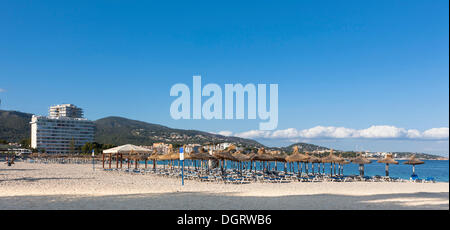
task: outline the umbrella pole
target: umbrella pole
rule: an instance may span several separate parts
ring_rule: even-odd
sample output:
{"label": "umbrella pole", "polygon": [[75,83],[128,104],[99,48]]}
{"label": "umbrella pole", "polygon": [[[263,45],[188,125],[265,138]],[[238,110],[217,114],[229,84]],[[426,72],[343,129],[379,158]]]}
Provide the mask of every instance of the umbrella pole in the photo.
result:
{"label": "umbrella pole", "polygon": [[105,157],[103,151],[102,153],[102,163],[104,169]]}
{"label": "umbrella pole", "polygon": [[413,165],[413,175],[415,175],[415,165]]}
{"label": "umbrella pole", "polygon": [[386,177],[389,177],[389,164],[386,164],[385,169],[386,173]]}
{"label": "umbrella pole", "polygon": [[362,168],[362,172],[363,178],[365,173],[364,170],[365,172],[365,167],[363,163]]}
{"label": "umbrella pole", "polygon": [[109,169],[111,169],[112,153],[110,153],[109,156]]}
{"label": "umbrella pole", "polygon": [[116,167],[118,170],[119,166],[118,168],[119,159],[119,155],[120,154],[116,153]]}

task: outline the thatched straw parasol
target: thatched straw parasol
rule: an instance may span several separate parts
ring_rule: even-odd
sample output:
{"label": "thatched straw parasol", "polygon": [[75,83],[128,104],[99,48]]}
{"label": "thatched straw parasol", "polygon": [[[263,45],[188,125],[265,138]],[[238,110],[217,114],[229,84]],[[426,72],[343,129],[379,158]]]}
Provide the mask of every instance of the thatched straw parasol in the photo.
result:
{"label": "thatched straw parasol", "polygon": [[333,166],[334,168],[334,174],[337,174],[336,173],[336,163],[340,164],[339,163],[344,159],[341,157],[339,157],[333,154],[334,150],[332,149],[331,148],[330,153],[328,156],[322,158],[321,157],[322,163],[330,163],[330,175],[332,175],[333,173]]}
{"label": "thatched straw parasol", "polygon": [[426,163],[423,161],[419,161],[421,160],[416,159],[415,155],[412,155],[409,160],[403,163],[403,164],[412,165],[413,167],[413,174],[411,175],[416,175],[415,172],[415,165],[418,165]]}
{"label": "thatched straw parasol", "polygon": [[251,159],[253,161],[260,161],[262,163],[264,171],[265,170],[269,168],[267,167],[266,166],[266,162],[268,167],[270,165],[268,165],[269,163],[268,162],[276,160],[269,154],[267,154],[264,148],[259,148],[257,154],[253,155]]}
{"label": "thatched straw parasol", "polygon": [[270,155],[266,153],[264,148],[260,148],[260,150],[259,148],[257,154],[253,156],[252,160],[255,161],[274,161],[274,157],[273,157]]}
{"label": "thatched straw parasol", "polygon": [[147,159],[150,160],[155,161],[153,160],[158,160],[158,159],[161,155],[156,152],[156,151],[153,151],[153,152],[150,156],[149,155]]}
{"label": "thatched straw parasol", "polygon": [[327,156],[322,158],[322,162],[327,163],[337,163],[343,160],[343,158],[336,156],[333,154],[333,149],[331,149],[330,154]]}
{"label": "thatched straw parasol", "polygon": [[221,159],[222,161],[222,163],[220,165],[222,173],[224,173],[224,171],[226,168],[225,163],[226,165],[226,160],[234,161],[238,161],[238,159],[237,159],[231,154],[230,150],[233,150],[234,148],[232,144],[230,147],[226,149],[221,151],[217,151],[213,153],[213,156],[219,160],[219,164]]}
{"label": "thatched straw parasol", "polygon": [[240,151],[237,151],[231,155],[237,159],[237,160],[241,162],[244,161],[250,161],[249,155],[245,154],[244,154]]}
{"label": "thatched straw parasol", "polygon": [[285,153],[279,150],[275,151],[272,151],[270,155],[272,155],[271,156],[275,162],[275,170],[278,170],[277,166],[277,162],[282,162],[284,165],[284,170],[286,173],[286,157],[289,156]]}
{"label": "thatched straw parasol", "polygon": [[153,170],[155,170],[156,166],[156,162],[159,158],[161,155],[156,152],[158,151],[154,150],[152,154],[150,156],[149,155],[147,159],[152,161],[153,163]]}
{"label": "thatched straw parasol", "polygon": [[286,157],[289,155],[285,154],[287,153],[281,152],[280,151],[276,153],[271,155],[274,159],[275,161],[286,162]]}
{"label": "thatched straw parasol", "polygon": [[165,153],[167,154],[158,155],[157,161],[158,160],[162,161],[165,160],[171,160],[172,158],[172,156],[170,156],[174,153]]}
{"label": "thatched straw parasol", "polygon": [[238,160],[234,157],[233,156],[230,152],[223,150],[225,151],[218,151],[213,153],[213,156],[218,159],[223,160],[227,160],[236,161]]}
{"label": "thatched straw parasol", "polygon": [[352,163],[360,165],[359,166],[360,176],[364,176],[364,165],[367,164],[373,163],[368,159],[364,157],[363,157],[360,153],[357,157],[351,160]]}
{"label": "thatched straw parasol", "polygon": [[[312,172],[314,175],[314,165],[315,163],[319,163],[319,166],[320,167],[320,163],[322,162],[322,159],[318,157],[311,155],[309,155],[309,152],[305,152],[305,153],[308,158],[308,159],[305,160],[306,163],[311,163],[312,165]],[[308,164],[306,164],[306,170],[308,174]],[[319,169],[319,173],[320,172],[320,168]]]}
{"label": "thatched straw parasol", "polygon": [[[119,163],[118,159],[120,158],[120,163],[122,166],[122,158],[123,154],[128,154],[128,158],[130,159],[131,155],[151,154],[151,150],[146,148],[130,144],[125,144],[127,145],[123,145],[116,147],[108,149],[102,151],[102,155],[103,167],[104,169],[105,158],[105,154],[109,154],[109,168],[111,168],[112,158],[112,154],[116,154],[116,165],[117,169],[119,167]],[[136,167],[137,165],[137,160],[135,159]],[[130,163],[128,159],[128,167]]]}
{"label": "thatched straw parasol", "polygon": [[285,158],[286,162],[290,162],[291,167],[293,162],[297,162],[298,169],[300,168],[300,170],[298,170],[299,175],[302,173],[302,167],[303,166],[299,167],[299,163],[302,162],[306,162],[309,158],[309,156],[304,154],[299,153],[298,148],[298,146],[294,146],[293,149],[293,153]]}
{"label": "thatched straw parasol", "polygon": [[202,152],[198,152],[200,153],[191,153],[190,156],[191,154],[191,159],[196,160],[211,160],[216,158],[208,153]]}
{"label": "thatched straw parasol", "polygon": [[399,163],[392,158],[392,154],[387,154],[384,159],[379,160],[376,162],[381,163],[387,164],[386,165],[385,167],[386,177],[389,177],[389,164],[397,164]]}

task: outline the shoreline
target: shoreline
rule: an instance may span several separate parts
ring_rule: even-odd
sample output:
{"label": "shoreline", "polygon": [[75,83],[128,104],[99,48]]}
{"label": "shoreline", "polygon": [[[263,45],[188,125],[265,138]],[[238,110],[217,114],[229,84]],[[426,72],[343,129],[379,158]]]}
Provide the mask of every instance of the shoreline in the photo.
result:
{"label": "shoreline", "polygon": [[394,182],[297,182],[278,184],[267,183],[231,184],[185,180],[185,186],[181,186],[180,179],[163,177],[151,174],[139,175],[121,172],[109,172],[101,170],[101,165],[96,164],[96,170],[92,171],[92,165],[74,164],[42,164],[18,162],[13,166],[8,168],[5,164],[0,164],[0,209],[152,209],[205,210],[212,209],[251,210],[276,209],[301,210],[324,209],[436,209],[449,210],[449,182],[426,183]]}

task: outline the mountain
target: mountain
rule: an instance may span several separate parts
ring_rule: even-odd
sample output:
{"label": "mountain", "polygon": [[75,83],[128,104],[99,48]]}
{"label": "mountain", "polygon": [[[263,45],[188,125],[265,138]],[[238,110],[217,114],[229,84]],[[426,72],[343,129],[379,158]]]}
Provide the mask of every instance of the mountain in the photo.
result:
{"label": "mountain", "polygon": [[29,124],[31,120],[32,114],[14,111],[8,111],[0,110],[0,140],[6,140],[10,142],[18,142],[24,139],[30,138],[31,132],[31,128],[30,124]]}
{"label": "mountain", "polygon": [[290,153],[293,151],[293,147],[296,146],[300,147],[299,148],[299,151],[302,152],[308,151],[309,152],[316,150],[322,151],[323,150],[329,150],[329,148],[324,147],[312,144],[304,143],[298,142],[300,143],[295,143],[288,146],[279,148],[280,149],[286,152]]}
{"label": "mountain", "polygon": [[[120,117],[107,117],[94,121],[96,128],[96,132],[95,141],[101,143],[119,145],[128,143],[140,145],[150,145],[155,142],[165,142],[177,144],[188,143],[196,143],[203,144],[207,143],[232,142],[245,146],[252,147],[262,147],[263,145],[253,140],[235,137],[228,137],[209,133],[195,130],[191,130],[173,129],[165,126],[138,121]],[[30,124],[32,114],[15,111],[10,111],[0,110],[0,140],[5,140],[9,142],[18,142],[24,139],[29,139],[31,134],[31,128]]]}
{"label": "mountain", "polygon": [[100,143],[105,143],[119,145],[129,143],[139,145],[150,145],[156,142],[162,142],[178,144],[193,143],[203,144],[208,143],[233,142],[244,146],[253,147],[262,147],[263,145],[253,140],[235,137],[229,137],[205,132],[194,130],[189,130],[175,129],[160,125],[143,122],[120,117],[108,117],[94,121],[96,128],[96,141]]}

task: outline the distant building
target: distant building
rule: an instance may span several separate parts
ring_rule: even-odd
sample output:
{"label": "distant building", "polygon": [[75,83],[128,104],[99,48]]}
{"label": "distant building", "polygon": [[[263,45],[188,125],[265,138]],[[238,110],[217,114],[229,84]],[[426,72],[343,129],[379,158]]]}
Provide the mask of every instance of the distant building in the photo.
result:
{"label": "distant building", "polygon": [[83,118],[83,113],[82,109],[75,106],[76,105],[68,104],[63,104],[61,105],[51,106],[49,110],[49,117],[52,118],[64,117],[77,118]]}
{"label": "distant building", "polygon": [[43,150],[47,153],[52,154],[66,154],[77,153],[76,149],[77,149],[84,145],[85,143],[94,141],[94,132],[95,126],[93,122],[83,118],[83,110],[71,104],[63,104],[50,107],[49,116],[37,116],[33,115],[30,123],[31,125],[31,147],[39,150]]}

